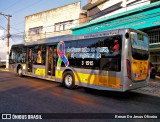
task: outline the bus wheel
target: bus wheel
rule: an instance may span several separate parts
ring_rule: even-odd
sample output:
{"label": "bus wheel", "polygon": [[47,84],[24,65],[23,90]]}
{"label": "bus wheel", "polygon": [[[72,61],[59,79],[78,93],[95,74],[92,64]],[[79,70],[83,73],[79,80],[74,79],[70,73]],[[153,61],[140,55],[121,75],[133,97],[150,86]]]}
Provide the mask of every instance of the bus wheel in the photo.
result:
{"label": "bus wheel", "polygon": [[73,89],[75,86],[75,81],[73,73],[70,71],[68,71],[64,73],[63,78],[63,82],[66,88],[71,89]]}
{"label": "bus wheel", "polygon": [[18,69],[18,73],[17,71],[18,75],[18,76],[22,77],[22,68],[20,66]]}

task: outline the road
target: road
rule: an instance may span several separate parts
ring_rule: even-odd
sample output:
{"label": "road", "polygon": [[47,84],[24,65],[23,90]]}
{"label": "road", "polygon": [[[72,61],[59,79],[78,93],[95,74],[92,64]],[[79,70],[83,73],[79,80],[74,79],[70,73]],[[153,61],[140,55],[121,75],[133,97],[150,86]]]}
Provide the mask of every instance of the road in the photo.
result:
{"label": "road", "polygon": [[78,88],[74,90],[70,90],[65,88],[59,83],[34,78],[26,77],[19,77],[12,73],[3,71],[0,71],[0,113],[160,113],[160,97],[147,94],[143,94],[135,91],[137,90],[124,93],[105,91],[93,90],[87,91],[83,88]]}

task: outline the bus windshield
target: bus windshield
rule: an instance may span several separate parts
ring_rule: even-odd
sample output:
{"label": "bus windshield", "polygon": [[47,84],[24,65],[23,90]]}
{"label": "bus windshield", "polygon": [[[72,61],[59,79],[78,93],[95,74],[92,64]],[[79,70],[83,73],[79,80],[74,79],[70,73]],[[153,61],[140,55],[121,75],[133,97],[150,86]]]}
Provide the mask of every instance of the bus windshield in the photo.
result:
{"label": "bus windshield", "polygon": [[132,52],[132,57],[137,60],[147,60],[149,58],[149,54],[148,45],[149,41],[147,37],[148,36],[143,35],[139,33],[131,32],[131,38]]}

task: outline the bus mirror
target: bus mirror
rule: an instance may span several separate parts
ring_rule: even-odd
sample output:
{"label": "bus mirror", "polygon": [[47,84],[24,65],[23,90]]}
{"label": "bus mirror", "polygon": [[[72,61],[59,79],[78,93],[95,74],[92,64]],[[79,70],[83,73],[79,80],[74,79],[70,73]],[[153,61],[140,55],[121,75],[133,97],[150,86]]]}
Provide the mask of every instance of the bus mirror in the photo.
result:
{"label": "bus mirror", "polygon": [[129,38],[129,34],[128,31],[125,35],[125,38],[128,39]]}

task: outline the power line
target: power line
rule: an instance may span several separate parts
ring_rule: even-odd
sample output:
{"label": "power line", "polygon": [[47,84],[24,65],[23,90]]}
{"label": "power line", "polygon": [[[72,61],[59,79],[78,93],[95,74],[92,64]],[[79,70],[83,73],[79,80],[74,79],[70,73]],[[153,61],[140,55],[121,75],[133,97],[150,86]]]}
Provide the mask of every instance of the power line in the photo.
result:
{"label": "power line", "polygon": [[0,25],[0,27],[4,29],[6,31],[8,30],[6,29]]}
{"label": "power line", "polygon": [[[53,33],[53,30],[50,31],[52,32],[48,32],[40,33],[39,34],[39,36],[43,34],[46,35],[50,34],[48,33]],[[17,33],[14,35],[19,34],[24,34],[24,35],[30,31],[25,31],[27,32],[23,32]],[[160,15],[160,12],[156,13],[155,12],[154,16]],[[38,35],[38,34],[30,34],[30,36]],[[46,28],[51,26],[46,26],[48,27],[43,27]],[[151,15],[150,13],[149,15]],[[53,24],[52,26],[54,26]],[[153,14],[153,13],[152,12],[152,14]],[[128,19],[129,19],[129,18],[128,17]]]}
{"label": "power line", "polygon": [[17,0],[16,2],[10,5],[10,6],[0,12],[3,12],[9,9],[17,4],[20,0]]}
{"label": "power line", "polygon": [[20,32],[17,30],[21,30],[14,27],[9,27],[11,28],[18,32]]}
{"label": "power line", "polygon": [[14,39],[11,37],[12,41],[15,43],[16,43]]}
{"label": "power line", "polygon": [[[95,16],[95,15],[100,13],[104,11],[99,11],[99,12],[93,15],[89,16],[86,16],[89,17]],[[73,21],[79,20],[85,18],[87,17],[82,17],[83,18],[74,19]],[[55,25],[51,25],[49,26],[44,27],[42,28],[47,28],[52,26],[56,26]],[[21,34],[26,32],[18,32],[20,33],[15,33],[17,34]],[[38,20],[31,20],[33,22]],[[143,1],[144,2],[139,2],[141,3],[145,2]],[[146,2],[149,0],[145,1]],[[121,7],[124,8],[126,7]],[[25,31],[28,32],[30,31]],[[130,6],[131,6],[131,5],[130,4]],[[51,16],[51,15],[50,14],[50,16]]]}
{"label": "power line", "polygon": [[[28,6],[25,8],[21,8],[23,9],[18,10],[12,14],[15,14],[17,12],[18,14],[19,10],[21,12],[20,10],[24,10],[24,9],[31,7],[29,4],[29,7]],[[16,25],[19,24],[24,24],[24,20],[23,22],[16,23]],[[38,1],[31,6],[33,6],[35,4],[41,1],[42,0]],[[35,21],[37,20],[32,20]],[[54,7],[53,9],[55,9]],[[70,9],[72,9],[71,7]],[[50,10],[52,10],[51,8]],[[41,13],[40,11],[39,13]],[[73,8],[74,8],[74,7],[73,6]],[[14,22],[14,24],[15,24],[15,23]]]}
{"label": "power line", "polygon": [[[147,2],[150,0],[145,0],[147,1],[142,1],[137,3],[137,2],[128,6],[128,7],[131,6],[142,3]],[[90,17],[95,16],[95,15],[100,13],[104,11],[103,9],[102,11],[100,11],[97,13],[93,15],[88,16],[86,17]],[[32,22],[36,22],[38,20],[31,20]],[[49,16],[47,17],[49,17],[53,16],[51,15]],[[123,7],[121,8],[126,8],[124,7]],[[82,18],[81,18],[79,19],[84,19]],[[24,23],[23,21],[22,23]],[[52,9],[51,8],[51,10],[52,10]],[[85,18],[85,17],[84,16],[84,18]],[[78,19],[77,18],[77,20],[78,20]],[[18,24],[19,24],[19,23],[18,22]],[[16,25],[17,25],[17,24],[16,23]]]}
{"label": "power line", "polygon": [[17,23],[14,23],[13,21],[14,26],[20,25],[25,23],[23,22],[25,21],[21,21]]}
{"label": "power line", "polygon": [[17,14],[18,13],[23,11],[21,10],[27,10],[25,9],[29,8],[42,1],[43,0],[38,0],[37,2],[30,4],[27,6],[18,10],[13,13],[13,14]]}
{"label": "power line", "polygon": [[[100,13],[104,11],[99,11],[99,12],[93,15],[87,16],[88,17],[90,17],[95,16],[95,15]],[[86,17],[84,17],[80,18],[74,19],[74,21],[86,18]],[[30,22],[35,22],[39,19],[33,19],[35,20],[30,20]],[[16,23],[16,25],[20,24],[24,24],[24,20],[23,22]],[[49,15],[51,16],[46,16],[48,17],[52,17],[54,15]],[[51,10],[52,10],[52,9],[51,8]],[[15,24],[15,23],[14,22],[14,24]]]}

